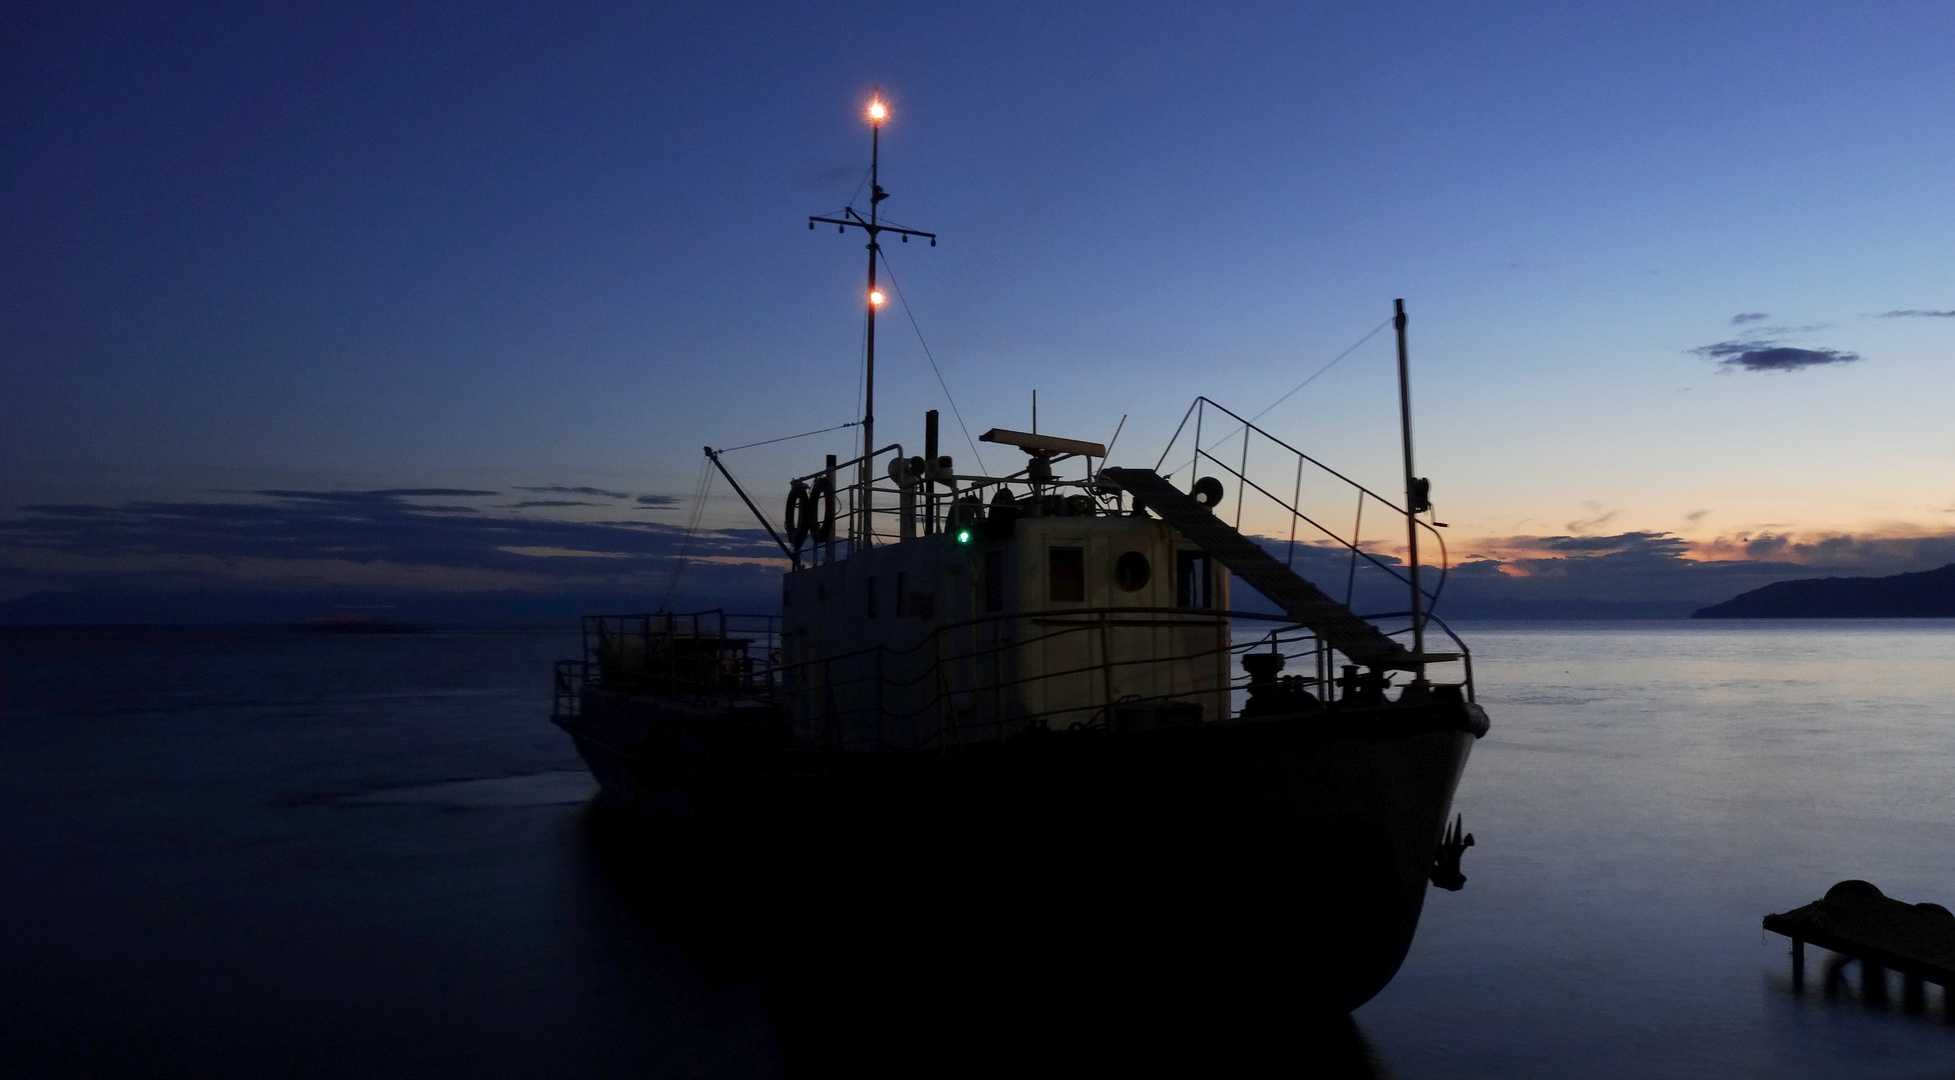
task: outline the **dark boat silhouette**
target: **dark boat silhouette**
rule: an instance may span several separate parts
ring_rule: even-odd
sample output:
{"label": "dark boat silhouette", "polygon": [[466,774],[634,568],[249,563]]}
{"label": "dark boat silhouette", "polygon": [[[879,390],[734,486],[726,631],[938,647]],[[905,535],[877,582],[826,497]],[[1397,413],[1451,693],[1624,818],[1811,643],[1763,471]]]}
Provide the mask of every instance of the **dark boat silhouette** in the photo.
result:
{"label": "dark boat silhouette", "polygon": [[[791,479],[779,527],[724,473],[787,558],[781,615],[656,614],[585,617],[583,657],[558,663],[555,722],[571,734],[612,809],[647,823],[645,860],[669,867],[672,890],[708,890],[783,949],[815,940],[863,944],[834,956],[880,956],[894,979],[943,979],[1034,1009],[1113,989],[1134,1006],[1186,1015],[1225,999],[1349,1011],[1375,995],[1397,972],[1415,933],[1429,881],[1457,889],[1466,837],[1447,828],[1455,786],[1488,717],[1474,700],[1469,653],[1429,610],[1440,586],[1422,587],[1417,543],[1436,539],[1424,480],[1413,476],[1402,304],[1398,313],[1407,502],[1395,505],[1210,400],[1198,398],[1154,468],[1107,467],[1105,445],[997,428],[980,438],[1024,453],[1024,467],[1002,477],[960,471],[938,449],[936,413],[927,414],[921,455],[873,442],[873,336],[879,235],[935,236],[883,224],[874,157],[870,213],[811,218],[869,235],[870,370],[861,455]],[[1240,531],[1252,496],[1275,524],[1346,553],[1404,581],[1410,610],[1363,618]],[[1402,519],[1411,553],[1402,570],[1327,529],[1298,505],[1306,477]],[[1243,581],[1281,610],[1274,616],[1230,609],[1231,579]],[[1429,633],[1453,639],[1450,652],[1427,652]],[[1238,642],[1235,625],[1262,630]]]}

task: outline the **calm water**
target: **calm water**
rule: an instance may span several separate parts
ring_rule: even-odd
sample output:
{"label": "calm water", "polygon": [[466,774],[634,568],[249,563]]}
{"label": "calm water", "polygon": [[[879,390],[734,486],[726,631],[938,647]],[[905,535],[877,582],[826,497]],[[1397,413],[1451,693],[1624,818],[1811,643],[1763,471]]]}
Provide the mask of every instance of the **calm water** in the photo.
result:
{"label": "calm water", "polygon": [[[640,920],[595,861],[580,819],[590,789],[565,738],[548,724],[548,661],[575,651],[569,634],[462,634],[338,640],[280,633],[0,630],[0,1076],[774,1076],[792,1065],[759,990],[704,974]],[[1379,1075],[1399,1078],[1707,1075],[1955,1078],[1955,1024],[1789,991],[1784,943],[1759,931],[1760,916],[1810,901],[1842,877],[1868,878],[1896,897],[1955,905],[1955,623],[1833,624],[1492,624],[1467,628],[1494,731],[1478,745],[1458,802],[1479,842],[1467,855],[1465,891],[1432,894],[1419,938],[1399,979],[1355,1018]],[[1316,1060],[1309,1044],[1295,1047],[1298,1073]]]}

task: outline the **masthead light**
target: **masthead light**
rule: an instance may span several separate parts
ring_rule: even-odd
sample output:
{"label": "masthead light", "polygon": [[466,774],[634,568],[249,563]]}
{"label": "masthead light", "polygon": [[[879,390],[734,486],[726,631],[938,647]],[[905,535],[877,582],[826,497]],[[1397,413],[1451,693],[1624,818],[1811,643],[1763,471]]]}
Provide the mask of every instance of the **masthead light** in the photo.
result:
{"label": "masthead light", "polygon": [[870,123],[879,125],[888,118],[888,110],[885,104],[878,99],[874,99],[868,106],[867,113]]}
{"label": "masthead light", "polygon": [[872,290],[869,294],[868,298],[870,303],[875,306],[881,306],[885,301],[885,296],[880,290]]}

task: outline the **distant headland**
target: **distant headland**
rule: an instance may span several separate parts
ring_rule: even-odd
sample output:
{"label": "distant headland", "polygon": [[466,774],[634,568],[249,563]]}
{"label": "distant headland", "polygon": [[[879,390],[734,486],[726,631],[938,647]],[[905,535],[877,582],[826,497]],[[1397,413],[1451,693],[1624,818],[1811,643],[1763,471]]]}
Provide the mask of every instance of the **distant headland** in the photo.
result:
{"label": "distant headland", "polygon": [[1809,579],[1774,583],[1741,594],[1728,601],[1697,610],[1692,618],[1854,618],[1955,617],[1955,562],[1935,570],[1874,578],[1866,577]]}

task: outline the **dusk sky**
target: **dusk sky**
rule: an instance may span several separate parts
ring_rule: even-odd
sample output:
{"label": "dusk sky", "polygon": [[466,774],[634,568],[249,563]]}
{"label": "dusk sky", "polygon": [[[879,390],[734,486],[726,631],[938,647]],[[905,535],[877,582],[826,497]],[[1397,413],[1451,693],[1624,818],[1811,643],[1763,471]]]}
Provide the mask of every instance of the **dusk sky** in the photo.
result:
{"label": "dusk sky", "polygon": [[[1254,415],[1408,304],[1420,463],[1454,544],[1494,584],[1592,568],[1584,597],[1708,603],[1772,578],[1927,569],[1955,559],[1955,64],[1955,9],[1945,4],[781,5],[434,4],[15,5],[0,19],[0,602],[53,589],[339,586],[379,589],[658,592],[699,475],[700,451],[829,427],[857,416],[863,239],[806,227],[806,215],[867,207],[864,106],[878,83],[895,114],[884,131],[885,215],[943,239],[886,246],[899,290],[879,329],[878,435],[918,444],[923,410],[940,407],[961,471],[971,452],[904,310],[906,301],[969,430],[1028,426],[1036,388],[1041,430],[1104,442],[1127,415],[1113,463],[1150,466],[1195,394]],[[1398,486],[1395,372],[1386,331],[1264,417],[1264,426],[1384,491]],[[852,449],[847,432],[730,454],[728,462],[771,512],[788,477]],[[703,520],[744,531],[752,520],[720,483]],[[748,532],[711,536],[704,554],[761,559]],[[1751,563],[1707,578],[1705,560]],[[993,472],[1020,463],[987,445]]]}

